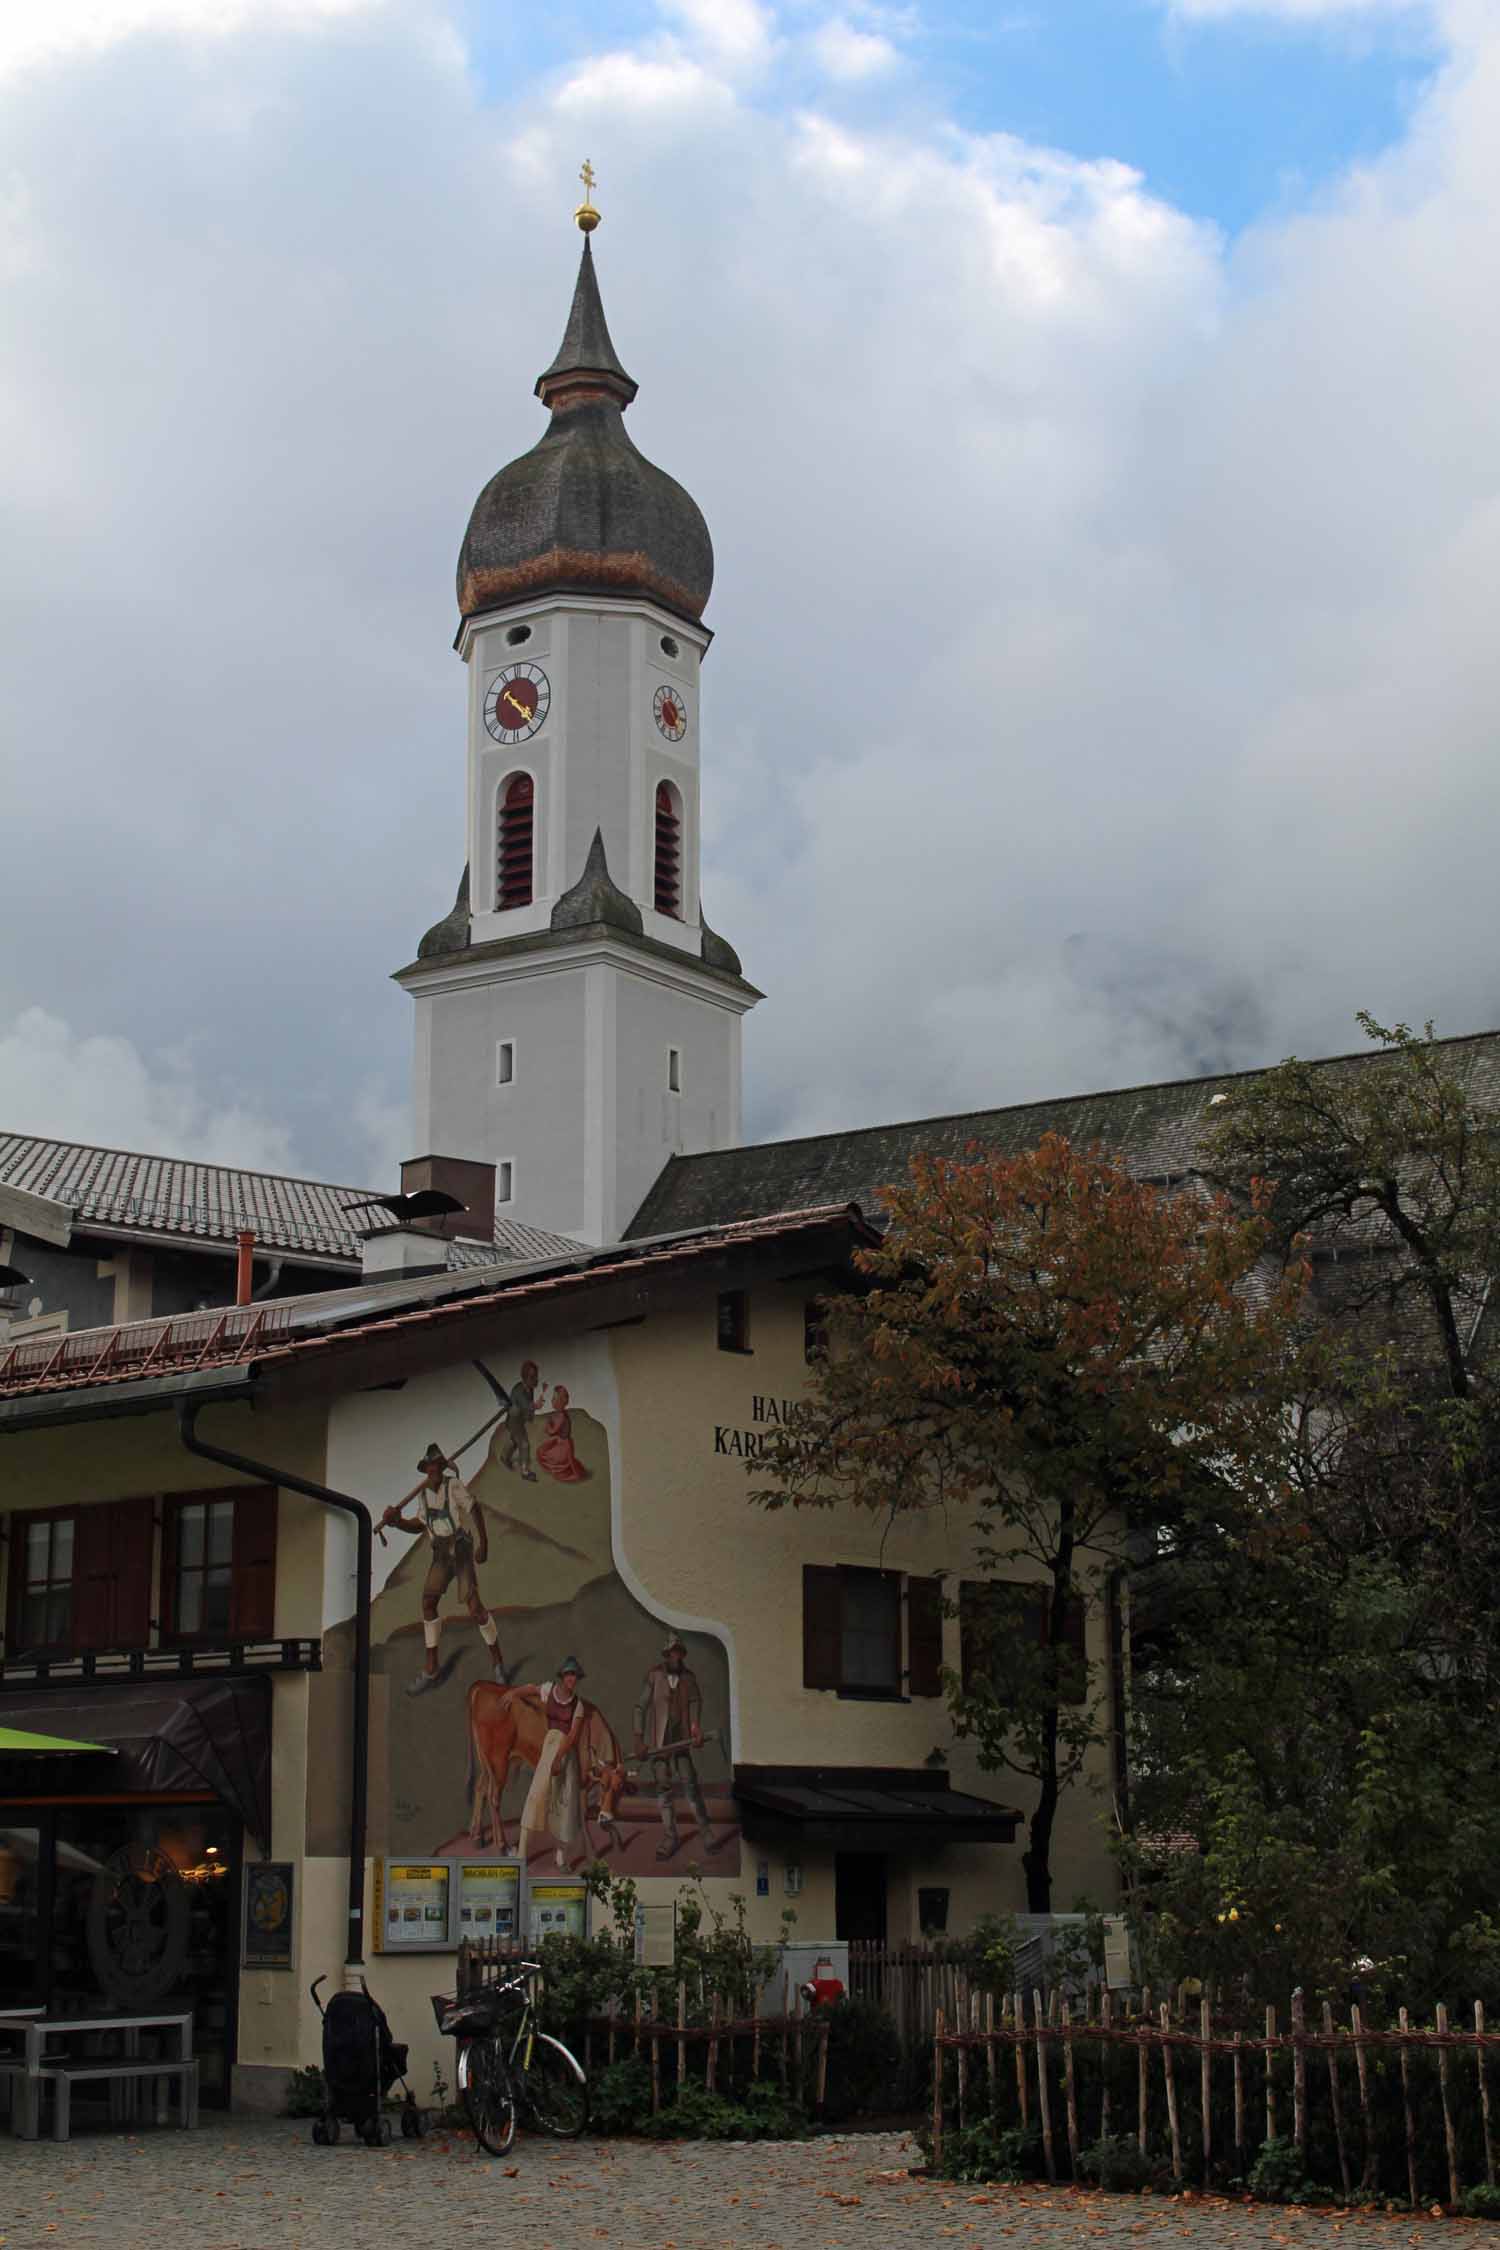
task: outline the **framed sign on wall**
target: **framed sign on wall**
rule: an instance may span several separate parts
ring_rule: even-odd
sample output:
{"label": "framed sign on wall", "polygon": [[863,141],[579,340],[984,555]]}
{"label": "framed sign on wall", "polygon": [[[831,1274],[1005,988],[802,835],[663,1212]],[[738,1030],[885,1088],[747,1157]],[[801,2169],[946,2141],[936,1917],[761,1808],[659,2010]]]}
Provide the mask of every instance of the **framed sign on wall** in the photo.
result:
{"label": "framed sign on wall", "polygon": [[260,1968],[290,1968],[292,1964],[295,1867],[291,1862],[264,1861],[247,1864],[244,1871],[244,1925],[242,1958],[244,1966]]}

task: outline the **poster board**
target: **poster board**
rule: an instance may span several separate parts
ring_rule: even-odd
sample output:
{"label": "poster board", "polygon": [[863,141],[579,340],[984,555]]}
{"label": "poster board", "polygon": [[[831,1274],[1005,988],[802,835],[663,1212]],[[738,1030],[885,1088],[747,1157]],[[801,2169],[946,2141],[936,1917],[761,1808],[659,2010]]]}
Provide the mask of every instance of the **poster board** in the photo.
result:
{"label": "poster board", "polygon": [[521,1925],[521,1871],[518,1863],[460,1862],[457,1868],[457,1938],[513,1940],[519,1936]]}
{"label": "poster board", "polygon": [[582,1936],[587,1934],[587,1888],[581,1881],[532,1881],[529,1891],[526,1936],[529,1945],[551,1935]]}
{"label": "poster board", "polygon": [[246,1863],[244,1874],[245,1899],[242,1964],[254,1968],[290,1968],[292,1964],[295,1882],[295,1867],[293,1862],[267,1861]]}
{"label": "poster board", "polygon": [[455,1942],[450,1932],[454,1893],[453,1868],[448,1862],[383,1859],[376,1862],[376,1926],[379,1951],[447,1950]]}

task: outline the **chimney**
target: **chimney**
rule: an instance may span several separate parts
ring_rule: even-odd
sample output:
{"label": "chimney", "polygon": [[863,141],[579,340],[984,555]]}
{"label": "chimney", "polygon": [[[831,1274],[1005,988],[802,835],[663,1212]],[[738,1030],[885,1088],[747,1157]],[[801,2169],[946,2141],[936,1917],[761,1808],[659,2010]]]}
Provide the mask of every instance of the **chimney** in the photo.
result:
{"label": "chimney", "polygon": [[424,1189],[435,1189],[454,1197],[463,1209],[412,1223],[424,1233],[450,1239],[460,1237],[490,1243],[494,1235],[496,1173],[494,1164],[434,1154],[403,1161],[401,1169],[401,1190],[409,1195]]}
{"label": "chimney", "polygon": [[429,1230],[436,1223],[431,1221],[413,1221],[379,1228],[361,1234],[361,1270],[363,1278],[382,1280],[412,1278],[445,1272],[447,1263],[445,1245]]}
{"label": "chimney", "polygon": [[235,1295],[234,1302],[236,1306],[247,1306],[252,1299],[254,1250],[256,1239],[254,1230],[240,1230],[237,1235],[237,1257]]}

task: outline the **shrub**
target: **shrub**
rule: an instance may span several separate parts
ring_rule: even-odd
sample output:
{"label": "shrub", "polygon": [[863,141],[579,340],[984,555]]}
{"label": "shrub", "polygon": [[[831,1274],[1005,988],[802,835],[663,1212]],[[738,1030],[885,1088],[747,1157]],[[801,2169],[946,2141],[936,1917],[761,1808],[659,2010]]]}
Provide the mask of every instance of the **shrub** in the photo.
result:
{"label": "shrub", "polygon": [[801,2137],[807,2130],[805,2117],[798,2106],[786,2100],[777,2084],[757,2082],[739,2103],[694,2084],[679,2088],[672,2103],[642,2128],[650,2137],[664,2139],[685,2138],[715,2140],[746,2139],[779,2139]]}
{"label": "shrub", "polygon": [[[1041,2132],[1037,2126],[998,2127],[993,2120],[987,2119],[944,2135],[938,2172],[942,2178],[963,2182],[998,2182],[1012,2184],[1040,2176],[1042,2168]],[[930,2145],[923,2135],[921,2139],[931,2161]]]}
{"label": "shrub", "polygon": [[1278,2202],[1302,2202],[1318,2199],[1320,2192],[1305,2176],[1305,2152],[1292,2141],[1279,2137],[1264,2141],[1253,2162],[1245,2184],[1251,2194],[1262,2200]]}
{"label": "shrub", "polygon": [[1458,2208],[1461,2214],[1467,2217],[1487,2219],[1500,2219],[1500,2187],[1487,2184],[1478,2184],[1467,2189],[1461,2197]]}
{"label": "shrub", "polygon": [[325,2109],[326,2093],[322,2071],[314,2065],[293,2070],[288,2083],[283,2115],[294,2118],[319,2117]]}
{"label": "shrub", "polygon": [[631,2057],[611,2063],[595,2074],[590,2084],[590,2115],[593,2128],[604,2134],[639,2132],[649,2126],[651,2118],[651,2084],[649,2066],[639,2058]]}
{"label": "shrub", "polygon": [[1131,2192],[1149,2184],[1154,2176],[1152,2164],[1140,2148],[1137,2140],[1127,2135],[1117,2135],[1101,2139],[1079,2151],[1077,2177],[1108,2191]]}

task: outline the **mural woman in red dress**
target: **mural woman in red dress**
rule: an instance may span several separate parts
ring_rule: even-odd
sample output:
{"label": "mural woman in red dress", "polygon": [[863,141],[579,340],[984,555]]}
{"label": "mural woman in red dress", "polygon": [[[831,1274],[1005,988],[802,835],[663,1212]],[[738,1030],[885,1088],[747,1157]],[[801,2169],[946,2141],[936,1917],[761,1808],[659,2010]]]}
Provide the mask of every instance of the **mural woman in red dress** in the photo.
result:
{"label": "mural woman in red dress", "polygon": [[585,1481],[589,1473],[577,1459],[573,1444],[568,1389],[562,1385],[555,1385],[552,1394],[552,1409],[546,1420],[546,1435],[536,1449],[536,1462],[557,1481],[568,1483]]}

